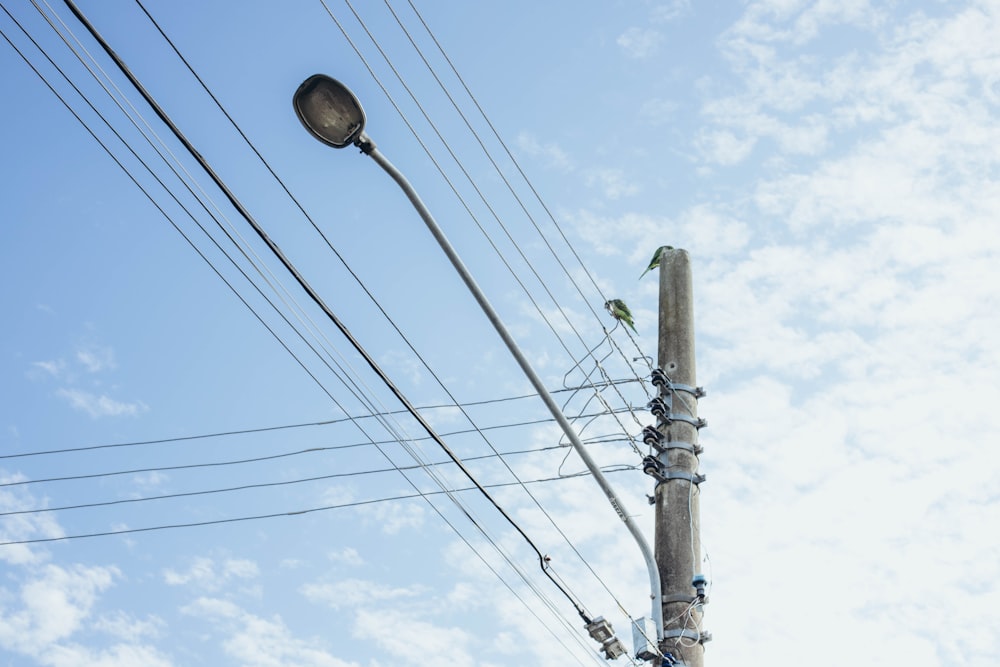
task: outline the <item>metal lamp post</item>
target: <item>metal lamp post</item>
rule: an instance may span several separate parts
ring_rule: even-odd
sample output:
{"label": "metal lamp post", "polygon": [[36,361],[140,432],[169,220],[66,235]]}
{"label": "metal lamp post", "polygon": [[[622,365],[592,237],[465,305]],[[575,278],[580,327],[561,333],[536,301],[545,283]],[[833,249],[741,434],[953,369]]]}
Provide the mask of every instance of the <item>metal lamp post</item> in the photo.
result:
{"label": "metal lamp post", "polygon": [[544,403],[594,477],[618,515],[626,525],[638,544],[647,566],[653,603],[651,613],[658,643],[663,639],[662,595],[659,571],[651,548],[569,422],[519,347],[443,232],[404,175],[384,157],[364,131],[365,115],[360,103],[348,88],[328,75],[316,74],[304,81],[293,95],[293,105],[297,115],[310,134],[323,143],[336,148],[353,145],[372,158],[402,189],[458,273]]}

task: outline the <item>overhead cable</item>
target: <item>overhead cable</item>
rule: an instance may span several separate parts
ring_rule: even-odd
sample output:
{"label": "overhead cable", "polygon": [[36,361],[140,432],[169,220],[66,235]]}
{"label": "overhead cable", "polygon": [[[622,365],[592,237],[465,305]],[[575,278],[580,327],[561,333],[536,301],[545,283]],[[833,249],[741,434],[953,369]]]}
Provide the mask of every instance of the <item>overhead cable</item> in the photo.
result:
{"label": "overhead cable", "polygon": [[399,389],[315,290],[305,279],[235,195],[128,68],[72,0],[63,0],[71,11],[142,96],[160,119],[198,162],[220,190],[270,250],[313,301],[362,357],[371,369],[425,430],[456,464],[490,502],[535,551],[542,571],[573,605],[584,620],[590,623],[590,618],[579,603],[568,590],[552,577],[543,554],[523,529],[503,507],[495,500]]}

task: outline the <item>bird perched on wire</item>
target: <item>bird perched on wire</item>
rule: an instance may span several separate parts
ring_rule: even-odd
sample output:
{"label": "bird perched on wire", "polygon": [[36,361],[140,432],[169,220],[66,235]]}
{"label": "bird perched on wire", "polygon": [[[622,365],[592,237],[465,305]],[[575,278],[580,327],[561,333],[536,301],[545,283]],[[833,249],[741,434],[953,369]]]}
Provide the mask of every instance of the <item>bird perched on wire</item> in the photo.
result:
{"label": "bird perched on wire", "polygon": [[619,321],[623,322],[631,328],[637,334],[634,324],[632,315],[626,304],[621,299],[612,299],[605,302],[604,306],[612,317]]}
{"label": "bird perched on wire", "polygon": [[640,279],[648,272],[658,267],[660,262],[663,251],[668,250],[673,250],[673,246],[662,246],[656,249],[645,271],[640,275]]}

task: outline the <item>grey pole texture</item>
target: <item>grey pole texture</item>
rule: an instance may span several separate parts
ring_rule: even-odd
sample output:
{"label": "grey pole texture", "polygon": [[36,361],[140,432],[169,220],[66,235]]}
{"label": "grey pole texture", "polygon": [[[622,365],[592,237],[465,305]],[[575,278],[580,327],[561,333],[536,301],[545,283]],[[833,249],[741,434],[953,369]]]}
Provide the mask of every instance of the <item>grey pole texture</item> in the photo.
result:
{"label": "grey pole texture", "polygon": [[[660,650],[671,653],[687,667],[702,667],[704,650],[698,631],[702,614],[700,606],[691,607],[696,595],[691,579],[700,571],[700,538],[699,491],[692,479],[697,473],[698,461],[694,448],[698,441],[698,428],[684,419],[676,419],[660,427],[666,450],[658,456],[669,478],[658,484],[655,491],[655,551],[663,588],[664,639]],[[692,278],[689,254],[685,250],[663,249],[660,261],[660,288],[658,366],[672,383],[694,388],[696,384]],[[692,393],[676,391],[660,394],[667,400],[672,414],[697,419],[697,398]]]}
{"label": "grey pole texture", "polygon": [[584,462],[619,516],[638,543],[648,569],[653,602],[651,611],[658,639],[662,639],[663,625],[660,575],[653,552],[638,526],[632,519],[599,468],[586,449],[566,417],[508,331],[500,318],[408,180],[374,145],[368,138],[364,137],[358,141],[368,142],[363,150],[397,182],[421,217],[486,315],[580,457]]}

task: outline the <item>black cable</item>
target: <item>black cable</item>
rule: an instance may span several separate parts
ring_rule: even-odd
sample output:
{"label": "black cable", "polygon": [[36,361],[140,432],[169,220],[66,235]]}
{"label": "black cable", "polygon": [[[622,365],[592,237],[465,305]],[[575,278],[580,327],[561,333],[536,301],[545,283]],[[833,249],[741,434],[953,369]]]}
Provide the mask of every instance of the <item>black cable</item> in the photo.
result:
{"label": "black cable", "polygon": [[[182,464],[179,465],[88,473],[58,477],[31,479],[0,483],[0,488],[61,481],[70,481],[132,474],[236,465],[290,457],[309,453],[370,446],[376,446],[397,443],[398,439],[376,441],[369,437],[369,441],[344,445],[313,447],[295,451],[257,457],[215,462]],[[456,436],[485,431],[537,425],[552,422],[553,418],[541,418],[536,420],[459,430],[444,433],[443,436]],[[614,434],[588,438],[587,444],[597,444],[626,439]],[[465,459],[472,460],[483,458],[501,458],[510,452],[500,452],[494,449],[493,453]],[[411,442],[432,439],[426,436],[416,438],[410,438]],[[176,439],[185,440],[206,436],[190,436]],[[599,413],[595,415],[584,415],[581,417],[599,417],[606,413]],[[561,448],[569,446],[560,444],[551,448]],[[536,450],[523,451],[541,451],[548,448],[541,448]],[[106,445],[98,447],[112,447],[117,445]],[[164,440],[152,442],[166,442]],[[243,431],[243,433],[256,431]]]}
{"label": "black cable", "polygon": [[[203,495],[212,495],[254,489],[284,486],[333,479],[421,469],[426,467],[446,465],[451,462],[435,462],[423,465],[397,466],[387,468],[332,474],[274,482],[265,482],[213,489],[205,489],[196,491],[182,492],[135,498],[130,498],[60,506],[14,510],[0,512],[0,517],[93,508],[162,500]],[[590,474],[586,471],[577,473],[561,474],[556,477],[538,480],[530,480],[525,483],[535,483],[560,479],[568,479]],[[505,455],[527,454],[562,448],[556,445],[541,449],[504,452]],[[634,470],[636,466],[603,466],[602,471],[607,473]],[[517,485],[517,481],[486,485],[488,489]],[[495,455],[481,455],[467,460],[478,460],[492,457]],[[462,491],[476,488],[470,487],[466,489],[455,489],[452,491]],[[423,494],[434,495],[444,491]]]}
{"label": "black cable", "polygon": [[[484,487],[478,485],[474,486],[419,493],[399,495],[310,508],[299,510],[187,523],[170,524],[146,527],[45,538],[0,542],[0,547],[24,544],[65,541],[79,539],[181,528],[195,527],[299,515],[335,509],[347,508],[384,502],[413,499],[428,496],[478,490]],[[533,480],[529,480],[525,483],[539,484],[568,479],[567,475]],[[488,488],[499,488],[518,485],[518,482],[506,482],[488,485]],[[589,473],[582,473],[575,476],[583,476]],[[615,469],[608,472],[617,472]]]}
{"label": "black cable", "polygon": [[377,376],[418,422],[421,426],[449,456],[476,487],[535,551],[542,571],[573,605],[583,620],[589,624],[590,619],[580,604],[549,572],[549,567],[544,555],[516,521],[492,496],[482,485],[393,382],[366,350],[267,234],[256,220],[144,87],[72,0],[64,0],[65,4],[142,96],[161,120],[197,161],[234,207],[295,279],[317,306],[321,308],[329,320],[335,325]]}
{"label": "black cable", "polygon": [[[71,453],[104,449],[162,444],[192,440],[258,433],[281,430],[330,425],[408,413],[405,409],[368,415],[352,416],[336,419],[235,430],[203,434],[127,442],[34,451],[10,454],[0,454],[0,460],[66,453]],[[532,398],[536,398],[537,394],[521,395],[461,403],[421,406],[416,409],[423,411],[459,407],[479,406]],[[483,428],[490,429],[533,425],[553,420],[549,418],[535,421],[517,422]],[[565,388],[550,391],[554,394],[575,391],[579,388]],[[615,381],[621,384],[637,382],[636,380],[629,379]],[[445,435],[464,434],[472,431],[467,430],[445,434]],[[375,444],[370,442],[362,445]],[[580,415],[586,417],[591,415]]]}
{"label": "black cable", "polygon": [[[3,37],[65,107],[145,196],[201,258],[279,343],[332,400],[337,401],[312,372],[240,293],[174,220],[156,201],[150,193],[76,112],[62,96],[4,32]],[[166,185],[162,180],[80,90],[1,2],[0,7],[92,110],[147,171],[219,250],[285,321],[294,330],[299,333],[274,304],[247,275],[228,253]],[[318,352],[303,338],[304,342],[319,356]]]}

